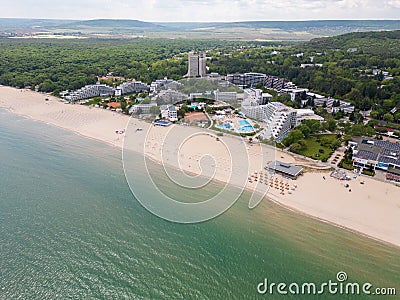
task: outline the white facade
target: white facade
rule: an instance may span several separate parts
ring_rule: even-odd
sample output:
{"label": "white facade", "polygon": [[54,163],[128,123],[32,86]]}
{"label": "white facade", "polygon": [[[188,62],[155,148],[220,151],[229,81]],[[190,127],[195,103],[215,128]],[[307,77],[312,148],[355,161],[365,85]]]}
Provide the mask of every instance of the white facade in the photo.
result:
{"label": "white facade", "polygon": [[203,94],[204,93],[190,93],[189,97],[191,101],[195,100],[195,99],[204,97]]}
{"label": "white facade", "polygon": [[173,83],[175,81],[172,79],[165,78],[163,79],[157,80],[151,83],[150,87],[150,91],[153,92],[157,90],[157,89],[169,84]]}
{"label": "white facade", "polygon": [[296,101],[302,94],[306,94],[310,91],[308,89],[304,88],[289,88],[285,89],[282,89],[280,92],[281,96],[283,94],[289,94],[291,97],[291,101]]}
{"label": "white facade", "polygon": [[125,82],[120,85],[116,88],[116,90],[120,90],[121,95],[129,93],[136,92],[148,91],[151,88],[146,84],[145,84],[140,81],[133,81],[129,82]]}
{"label": "white facade", "polygon": [[75,91],[71,92],[69,96],[65,97],[66,100],[73,101],[84,99],[101,96],[109,96],[114,94],[114,89],[106,85],[102,84],[96,84],[94,85],[87,85]]}
{"label": "white facade", "polygon": [[[349,102],[332,98],[327,98],[320,96],[321,97],[316,97],[314,100],[314,104],[318,106],[322,106],[325,104],[328,109],[331,109],[332,112],[337,113],[337,112],[342,111],[347,114],[354,112],[355,108],[356,107]],[[339,106],[333,106],[335,102],[339,102]]]}
{"label": "white facade", "polygon": [[176,106],[170,105],[163,105],[160,107],[161,111],[161,117],[165,119],[167,119],[172,122],[177,121],[178,119],[177,111],[175,107]]}
{"label": "white facade", "polygon": [[183,100],[187,98],[187,95],[184,94],[178,91],[170,89],[166,90],[162,90],[158,93],[158,97],[163,103],[167,104],[171,104],[182,101]]}
{"label": "white facade", "polygon": [[129,110],[129,114],[136,113],[145,114],[149,114],[150,112],[151,107],[155,107],[158,105],[155,103],[151,103],[149,104],[139,104],[132,106]]}
{"label": "white facade", "polygon": [[263,107],[263,111],[264,117],[263,121],[267,124],[267,128],[264,130],[263,135],[264,138],[272,138],[278,140],[284,138],[296,125],[296,110],[286,106],[284,104],[277,102],[271,102],[264,106]]}
{"label": "white facade", "polygon": [[324,118],[320,116],[315,114],[313,110],[309,109],[296,109],[296,126],[297,126],[301,125],[302,121],[307,120],[317,120],[321,122],[324,121]]}
{"label": "white facade", "polygon": [[257,101],[254,99],[247,99],[242,102],[241,107],[241,112],[247,117],[251,119],[262,121],[264,117],[263,113],[263,109],[264,105],[259,105]]}
{"label": "white facade", "polygon": [[355,106],[354,106],[350,104],[343,104],[345,105],[341,105],[338,107],[332,107],[332,112],[336,113],[342,111],[347,114],[353,113],[355,110]]}
{"label": "white facade", "polygon": [[220,92],[219,90],[215,90],[217,91],[214,91],[215,99],[217,101],[221,101],[225,102],[236,101],[237,99],[237,93],[235,92]]}
{"label": "white facade", "polygon": [[314,67],[323,67],[323,64],[301,64],[300,66],[301,68]]}
{"label": "white facade", "polygon": [[244,100],[249,99],[254,99],[259,105],[263,105],[265,104],[272,99],[273,96],[268,93],[262,93],[264,92],[260,89],[249,88],[244,90]]}
{"label": "white facade", "polygon": [[125,82],[120,85],[115,89],[107,85],[103,84],[87,85],[77,90],[70,93],[70,95],[65,97],[66,100],[73,101],[95,97],[102,96],[109,96],[114,95],[118,97],[124,94],[132,92],[136,92],[149,90],[149,86],[139,81],[134,81],[130,82]]}
{"label": "white facade", "polygon": [[263,137],[268,139],[271,138],[275,139],[275,140],[283,138],[287,133],[296,126],[297,119],[296,117],[297,111],[281,103],[277,102],[271,102],[265,105],[259,105],[257,101],[253,98],[250,99],[247,99],[242,102],[241,111],[246,117],[257,120],[262,121],[266,124],[266,129],[262,132]]}

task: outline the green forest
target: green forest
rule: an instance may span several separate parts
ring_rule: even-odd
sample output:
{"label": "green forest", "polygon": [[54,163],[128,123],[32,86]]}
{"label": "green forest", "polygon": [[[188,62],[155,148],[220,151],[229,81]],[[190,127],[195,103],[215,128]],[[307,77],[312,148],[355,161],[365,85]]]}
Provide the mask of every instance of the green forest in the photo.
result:
{"label": "green forest", "polygon": [[237,46],[237,42],[213,41],[177,40],[155,39],[138,39],[129,40],[107,39],[53,40],[0,39],[0,84],[22,88],[39,86],[39,91],[57,93],[67,89],[72,90],[77,89],[87,84],[92,84],[96,82],[98,76],[104,76],[111,72],[115,75],[138,80],[148,83],[156,79],[167,77],[179,80],[187,71],[187,58],[186,53],[192,50],[202,50]]}

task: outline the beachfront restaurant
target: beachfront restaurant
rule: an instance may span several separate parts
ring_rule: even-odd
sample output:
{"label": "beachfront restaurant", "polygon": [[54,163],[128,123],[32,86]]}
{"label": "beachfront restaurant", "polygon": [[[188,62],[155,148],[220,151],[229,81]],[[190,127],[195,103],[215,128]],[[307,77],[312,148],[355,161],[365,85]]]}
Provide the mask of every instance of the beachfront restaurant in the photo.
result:
{"label": "beachfront restaurant", "polygon": [[266,169],[277,173],[294,180],[298,178],[297,177],[301,175],[303,171],[303,168],[293,165],[289,164],[279,161],[273,161],[267,165]]}

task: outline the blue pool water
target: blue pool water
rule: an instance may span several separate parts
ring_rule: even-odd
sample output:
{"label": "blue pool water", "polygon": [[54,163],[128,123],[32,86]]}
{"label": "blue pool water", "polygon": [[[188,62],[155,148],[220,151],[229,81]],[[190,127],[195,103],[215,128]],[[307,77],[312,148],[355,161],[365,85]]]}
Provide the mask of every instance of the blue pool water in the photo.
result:
{"label": "blue pool water", "polygon": [[246,120],[239,120],[238,123],[240,126],[247,126],[251,124]]}
{"label": "blue pool water", "polygon": [[254,130],[252,126],[250,125],[245,125],[247,126],[243,126],[237,129],[238,132],[253,132]]}
{"label": "blue pool water", "polygon": [[216,125],[216,127],[222,129],[226,130],[230,130],[231,129],[231,125],[227,124],[219,124],[221,125]]}
{"label": "blue pool water", "polygon": [[171,123],[167,121],[159,120],[157,121],[155,121],[154,124],[155,125],[167,126],[171,125]]}

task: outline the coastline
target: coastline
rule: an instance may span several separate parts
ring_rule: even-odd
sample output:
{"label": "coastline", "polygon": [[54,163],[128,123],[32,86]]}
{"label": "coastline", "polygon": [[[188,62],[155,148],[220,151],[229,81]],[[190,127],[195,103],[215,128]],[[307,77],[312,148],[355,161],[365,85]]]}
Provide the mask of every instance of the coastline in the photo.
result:
{"label": "coastline", "polygon": [[[287,194],[282,196],[277,193],[267,193],[268,200],[297,213],[350,231],[355,233],[396,247],[400,247],[400,217],[400,189],[395,186],[364,177],[365,185],[360,185],[357,180],[352,180],[350,184],[353,190],[350,194],[338,180],[329,177],[329,173],[320,172],[308,172],[297,180],[298,188],[291,195]],[[130,121],[130,117],[101,109],[90,109],[85,106],[60,103],[58,98],[48,96],[35,92],[0,86],[0,107],[14,113],[64,129],[72,131],[82,136],[106,143],[114,147],[123,148],[124,136],[117,136],[114,130],[126,128]],[[265,163],[264,158],[268,161],[270,157],[263,158],[261,154],[266,147],[255,146],[247,147],[251,158],[248,168],[249,174],[255,171],[260,171],[259,167]],[[139,141],[133,150],[146,155],[156,161],[161,162],[160,147],[148,147]],[[182,152],[187,156],[202,152],[207,148],[202,147],[201,135],[194,145],[188,145],[182,148]],[[153,146],[157,144],[161,147],[163,141],[162,136],[172,128],[154,128],[150,137]],[[191,157],[184,157],[181,167],[186,172],[193,174],[199,174],[199,168],[190,163]],[[206,135],[211,132],[195,128],[186,128],[174,125],[173,130],[185,135],[189,132],[198,132]],[[296,158],[277,150],[272,155],[288,162],[296,162]],[[227,170],[219,168],[215,180],[226,184]],[[226,155],[221,148],[216,147],[214,155],[217,159],[217,168],[219,159],[223,159]],[[136,119],[131,119],[135,126],[141,126],[147,128],[152,125]],[[224,135],[223,139],[225,143],[237,144],[238,139]],[[244,188],[250,191],[263,192],[255,185],[247,184]],[[328,176],[326,180],[322,179],[322,175]],[[143,151],[140,150],[143,145]]]}

